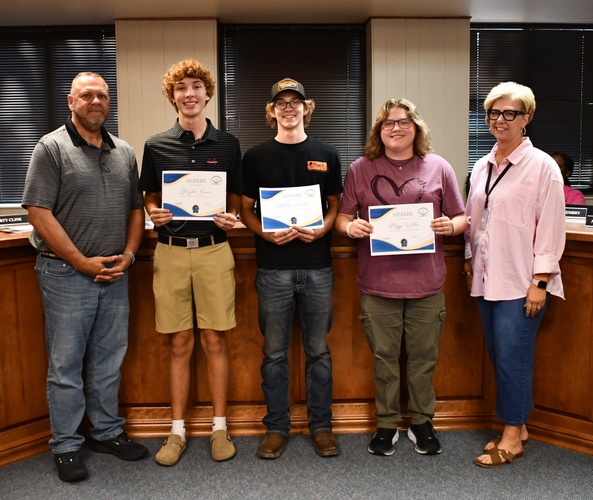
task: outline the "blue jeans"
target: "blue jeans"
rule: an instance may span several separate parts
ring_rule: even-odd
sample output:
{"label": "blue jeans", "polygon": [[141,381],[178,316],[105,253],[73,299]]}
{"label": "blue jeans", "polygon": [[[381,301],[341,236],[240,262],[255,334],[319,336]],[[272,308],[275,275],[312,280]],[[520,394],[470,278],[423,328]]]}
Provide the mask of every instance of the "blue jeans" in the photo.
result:
{"label": "blue jeans", "polygon": [[545,305],[534,318],[525,316],[525,298],[505,301],[489,301],[479,296],[477,302],[480,313],[487,349],[494,368],[497,383],[496,414],[503,424],[517,426],[527,423],[533,404],[532,389],[536,335],[549,298],[549,293]]}
{"label": "blue jeans", "polygon": [[[55,454],[78,450],[85,440],[77,431],[86,410],[92,426],[90,433],[93,438],[100,440],[110,439],[118,435],[125,420],[118,415],[118,396],[120,384],[120,369],[127,347],[129,307],[127,273],[113,283],[95,283],[92,278],[75,270],[71,265],[61,260],[47,258],[39,255],[37,259],[36,270],[43,302],[46,325],[46,346],[48,357],[47,395],[52,433],[49,443]],[[83,364],[85,368],[84,386],[82,376]]]}
{"label": "blue jeans", "polygon": [[319,269],[279,270],[258,269],[255,283],[258,296],[258,317],[260,329],[264,336],[264,359],[261,369],[263,382],[262,387],[268,412],[263,421],[269,432],[288,435],[290,431],[289,374],[288,355],[290,335],[295,308],[297,305],[299,315],[306,358],[305,372],[309,428],[311,433],[332,429],[332,364],[327,339],[332,323],[332,305],[333,273],[331,268]]}

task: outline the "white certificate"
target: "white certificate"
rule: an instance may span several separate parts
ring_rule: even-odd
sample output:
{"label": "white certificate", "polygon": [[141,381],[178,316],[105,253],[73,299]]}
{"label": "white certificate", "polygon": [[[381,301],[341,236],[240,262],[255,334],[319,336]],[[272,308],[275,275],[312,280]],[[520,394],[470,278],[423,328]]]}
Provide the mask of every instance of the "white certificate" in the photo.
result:
{"label": "white certificate", "polygon": [[320,190],[319,185],[311,185],[307,186],[282,188],[259,188],[261,204],[260,209],[263,232],[273,232],[293,226],[299,226],[313,229],[324,227]]}
{"label": "white certificate", "polygon": [[215,215],[226,211],[226,172],[196,171],[164,171],[162,178],[162,207],[170,210],[173,215],[173,220],[211,220]]}
{"label": "white certificate", "polygon": [[369,206],[369,221],[373,226],[373,232],[370,237],[371,256],[435,253],[435,237],[430,225],[433,218],[433,203],[419,203],[416,204]]}

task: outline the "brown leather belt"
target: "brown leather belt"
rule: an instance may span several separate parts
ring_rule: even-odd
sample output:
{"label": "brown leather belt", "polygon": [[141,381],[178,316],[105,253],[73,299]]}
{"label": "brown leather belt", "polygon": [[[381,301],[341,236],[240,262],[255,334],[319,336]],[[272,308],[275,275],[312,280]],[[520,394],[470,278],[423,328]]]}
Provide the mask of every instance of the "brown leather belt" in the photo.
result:
{"label": "brown leather belt", "polygon": [[62,260],[58,255],[52,252],[42,251],[37,252],[42,256],[48,258],[53,259]]}

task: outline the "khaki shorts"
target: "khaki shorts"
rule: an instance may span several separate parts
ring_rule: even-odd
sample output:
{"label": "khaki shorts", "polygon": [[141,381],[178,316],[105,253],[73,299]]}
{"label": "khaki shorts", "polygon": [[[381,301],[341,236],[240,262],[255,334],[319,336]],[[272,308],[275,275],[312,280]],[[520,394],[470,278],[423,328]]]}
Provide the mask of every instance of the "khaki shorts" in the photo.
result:
{"label": "khaki shorts", "polygon": [[194,328],[194,303],[198,328],[225,331],[236,327],[235,310],[235,299],[234,260],[229,243],[225,242],[202,248],[189,249],[165,244],[158,242],[154,253],[154,274],[153,287],[155,299],[156,321],[156,330],[161,333],[174,333]]}

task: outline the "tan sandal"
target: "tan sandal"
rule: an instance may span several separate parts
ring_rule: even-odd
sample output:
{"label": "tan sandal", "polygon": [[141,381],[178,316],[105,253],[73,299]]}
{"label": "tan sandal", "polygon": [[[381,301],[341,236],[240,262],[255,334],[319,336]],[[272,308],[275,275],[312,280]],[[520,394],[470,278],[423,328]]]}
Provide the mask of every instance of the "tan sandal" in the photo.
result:
{"label": "tan sandal", "polygon": [[[487,452],[494,448],[488,448],[486,447],[492,443],[493,447],[497,447],[500,442],[502,438],[501,434],[494,439],[490,441],[484,446],[483,451]],[[524,448],[528,443],[529,439],[524,439],[526,440],[521,440],[521,443]]]}
{"label": "tan sandal", "polygon": [[500,449],[496,446],[484,454],[491,456],[491,463],[485,463],[477,459],[480,457],[476,457],[475,461],[476,465],[487,468],[494,468],[520,460],[523,456],[524,452],[522,451],[516,454],[511,453],[508,450]]}

